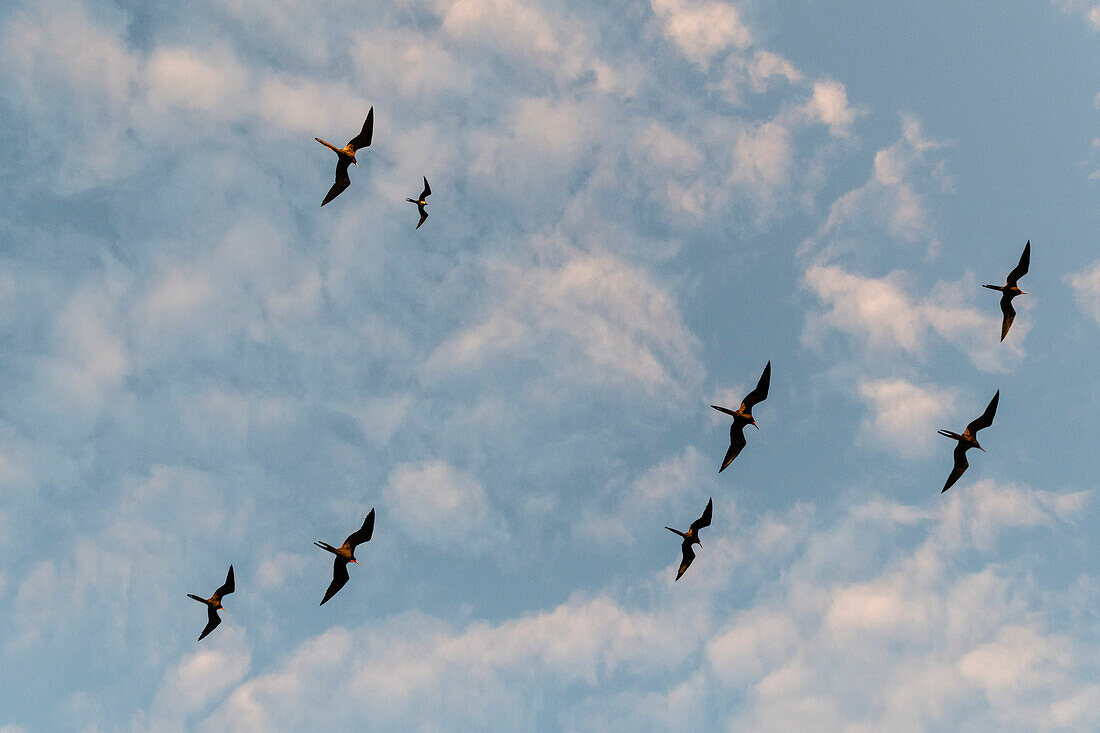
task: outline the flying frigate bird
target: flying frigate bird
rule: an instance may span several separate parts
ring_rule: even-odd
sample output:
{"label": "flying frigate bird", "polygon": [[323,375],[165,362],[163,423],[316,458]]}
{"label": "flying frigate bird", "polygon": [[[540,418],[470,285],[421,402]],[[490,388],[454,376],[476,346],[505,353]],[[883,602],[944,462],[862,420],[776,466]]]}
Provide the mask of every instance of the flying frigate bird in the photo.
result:
{"label": "flying frigate bird", "polygon": [[221,599],[225,596],[235,591],[233,566],[231,565],[228,571],[225,583],[215,591],[208,600],[192,594],[187,594],[190,598],[207,605],[208,617],[208,623],[198,638],[199,642],[215,629],[222,622],[217,611],[222,608]]}
{"label": "flying frigate bird", "polygon": [[701,545],[698,535],[699,530],[710,525],[712,517],[712,500],[708,498],[708,503],[701,517],[691,524],[689,530],[685,533],[667,526],[665,528],[683,538],[682,545],[682,561],[679,567],[675,580],[680,578],[691,564],[695,557],[692,545],[697,544]]}
{"label": "flying frigate bird", "polygon": [[743,431],[746,425],[750,424],[759,429],[751,412],[753,407],[767,398],[770,382],[771,365],[769,360],[756,386],[744,399],[737,411],[712,404],[712,408],[733,417],[733,422],[730,429],[730,444],[718,473],[726,469],[746,445],[746,441]]}
{"label": "flying frigate bird", "polygon": [[1018,288],[1018,279],[1028,273],[1030,257],[1030,242],[1028,239],[1018,264],[1008,275],[1004,286],[985,284],[983,287],[1001,292],[1000,307],[1003,317],[1000,341],[1004,340],[1013,322],[1016,312],[1011,303],[1012,299],[1018,295],[1028,294]]}
{"label": "flying frigate bird", "polygon": [[320,604],[323,605],[330,599],[348,582],[349,578],[347,567],[349,563],[359,564],[354,555],[355,547],[370,540],[372,536],[375,522],[375,511],[373,507],[361,527],[346,538],[343,544],[338,549],[322,541],[315,541],[315,545],[334,554],[333,578]]}
{"label": "flying frigate bird", "polygon": [[431,188],[425,176],[424,179],[424,188],[418,199],[406,198],[406,201],[417,205],[420,216],[416,229],[419,229],[428,217],[428,214],[425,208],[427,204],[426,198],[431,194]]}
{"label": "flying frigate bird", "polygon": [[999,398],[999,389],[981,416],[970,422],[962,435],[946,430],[938,430],[939,434],[958,441],[954,451],[954,466],[941,492],[946,492],[963,474],[969,466],[965,453],[972,448],[977,448],[984,452],[977,439],[977,432],[988,427],[992,424],[997,409]]}
{"label": "flying frigate bird", "polygon": [[343,148],[337,148],[333,145],[319,138],[315,138],[318,142],[334,151],[338,156],[335,178],[335,182],[320,206],[324,206],[350,186],[349,166],[353,164],[357,167],[356,152],[361,149],[370,146],[372,139],[374,122],[373,107],[371,107],[366,118],[361,132],[355,137]]}

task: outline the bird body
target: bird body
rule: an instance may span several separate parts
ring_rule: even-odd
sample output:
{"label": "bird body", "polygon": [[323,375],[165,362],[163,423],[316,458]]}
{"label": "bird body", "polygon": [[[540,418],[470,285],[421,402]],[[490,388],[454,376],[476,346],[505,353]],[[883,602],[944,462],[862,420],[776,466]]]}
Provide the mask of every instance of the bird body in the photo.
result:
{"label": "bird body", "polygon": [[696,544],[702,545],[698,535],[700,529],[710,525],[712,516],[712,501],[710,498],[706,507],[700,518],[693,522],[686,533],[667,526],[664,528],[683,538],[682,545],[682,559],[675,580],[679,580],[695,558],[695,554],[692,546]]}
{"label": "bird body", "polygon": [[373,107],[371,107],[360,133],[343,148],[338,148],[332,144],[319,138],[314,138],[320,143],[335,152],[338,156],[335,181],[320,206],[324,206],[350,186],[349,166],[354,164],[357,168],[356,152],[360,149],[371,146],[374,120],[373,113]]}
{"label": "bird body", "polygon": [[1030,259],[1030,241],[1028,240],[1017,265],[1008,275],[1004,286],[986,284],[982,287],[1001,292],[1000,307],[1003,315],[1000,341],[1004,340],[1013,322],[1016,313],[1011,301],[1018,295],[1028,294],[1018,287],[1018,279],[1028,272]]}
{"label": "bird body", "polygon": [[235,587],[233,566],[231,564],[224,584],[216,590],[210,598],[206,599],[193,594],[186,594],[191,598],[207,606],[208,614],[208,623],[198,638],[199,642],[222,622],[216,611],[224,609],[221,598],[235,591]]}
{"label": "bird body", "polygon": [[333,570],[333,578],[320,604],[323,605],[335,595],[348,581],[350,577],[347,570],[348,563],[359,564],[354,555],[355,549],[358,545],[370,540],[373,534],[375,519],[375,511],[373,507],[361,527],[346,538],[343,544],[338,548],[322,541],[315,541],[315,545],[335,555]]}
{"label": "bird body", "polygon": [[953,453],[954,463],[953,468],[941,492],[946,492],[963,474],[969,466],[966,453],[969,449],[974,448],[984,451],[977,439],[977,432],[991,425],[995,415],[999,400],[999,389],[981,416],[972,421],[967,426],[963,434],[959,434],[948,430],[939,430],[938,434],[958,441]]}
{"label": "bird body", "polygon": [[406,201],[417,205],[420,216],[416,229],[419,229],[428,217],[428,214],[425,208],[427,204],[426,198],[432,193],[431,188],[425,176],[423,179],[424,184],[424,188],[418,199],[406,198]]}
{"label": "bird body", "polygon": [[753,407],[767,398],[770,385],[770,377],[771,369],[769,360],[756,386],[744,399],[739,408],[735,410],[715,405],[711,407],[734,418],[730,430],[730,445],[724,458],[719,473],[726,469],[739,454],[747,443],[743,432],[745,427],[750,424],[759,429],[752,414]]}

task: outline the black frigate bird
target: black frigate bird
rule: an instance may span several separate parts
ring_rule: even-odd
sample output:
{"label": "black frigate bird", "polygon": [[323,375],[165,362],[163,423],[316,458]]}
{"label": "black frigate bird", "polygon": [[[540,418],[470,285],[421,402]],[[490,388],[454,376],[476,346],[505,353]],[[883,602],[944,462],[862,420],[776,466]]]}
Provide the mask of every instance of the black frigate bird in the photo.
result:
{"label": "black frigate bird", "polygon": [[361,527],[346,538],[343,544],[338,548],[321,541],[315,541],[315,545],[334,554],[333,578],[320,604],[323,605],[335,595],[349,580],[348,567],[349,563],[359,564],[354,555],[355,547],[370,540],[372,536],[375,522],[375,511],[373,507]]}
{"label": "black frigate bird", "polygon": [[418,199],[406,198],[406,201],[417,205],[420,216],[416,229],[419,229],[428,217],[428,214],[425,208],[427,204],[426,198],[432,193],[431,188],[425,176],[424,179],[424,188]]}
{"label": "black frigate bird", "polygon": [[372,139],[374,122],[373,107],[371,107],[366,118],[361,132],[355,137],[343,148],[337,148],[333,145],[319,138],[315,138],[318,142],[334,151],[338,156],[338,160],[335,177],[335,181],[320,206],[324,206],[350,186],[349,166],[353,164],[357,167],[356,152],[360,149],[370,146]]}
{"label": "black frigate bird", "polygon": [[1001,292],[1000,306],[1003,316],[1000,341],[1004,340],[1013,322],[1016,312],[1011,303],[1012,299],[1018,295],[1028,294],[1018,288],[1018,279],[1028,273],[1030,258],[1030,242],[1028,239],[1018,264],[1007,276],[1005,285],[1001,286],[985,284],[983,287]]}
{"label": "black frigate bird", "polygon": [[977,448],[984,452],[977,439],[977,432],[992,425],[999,401],[999,389],[981,416],[970,422],[962,435],[946,430],[938,430],[939,434],[958,441],[954,451],[954,466],[941,492],[946,492],[963,474],[969,466],[965,453],[971,448]]}
{"label": "black frigate bird", "polygon": [[675,580],[680,578],[691,564],[695,557],[692,544],[702,544],[698,537],[699,530],[710,525],[712,517],[712,500],[708,498],[708,503],[701,517],[691,524],[689,530],[685,533],[666,526],[665,528],[683,538],[682,545],[682,559]]}
{"label": "black frigate bird", "polygon": [[233,566],[231,565],[228,571],[225,583],[215,591],[208,600],[194,594],[187,594],[190,598],[207,605],[208,617],[208,623],[198,638],[199,642],[215,629],[222,622],[217,611],[222,608],[221,599],[225,596],[235,591]]}
{"label": "black frigate bird", "polygon": [[746,441],[743,431],[746,425],[750,424],[759,429],[752,415],[752,408],[767,398],[769,390],[771,367],[769,360],[756,386],[744,399],[737,411],[712,404],[712,408],[733,417],[733,422],[730,429],[730,445],[724,458],[719,473],[726,469],[746,445]]}

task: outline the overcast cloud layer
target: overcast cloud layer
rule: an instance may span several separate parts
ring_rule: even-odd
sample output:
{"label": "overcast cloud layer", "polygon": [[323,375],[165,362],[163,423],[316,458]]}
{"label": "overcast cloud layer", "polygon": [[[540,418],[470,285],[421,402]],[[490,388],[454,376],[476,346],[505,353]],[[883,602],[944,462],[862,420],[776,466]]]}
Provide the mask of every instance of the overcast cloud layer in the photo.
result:
{"label": "overcast cloud layer", "polygon": [[[1100,5],[1059,0],[970,9],[939,0],[917,9],[876,2],[445,0],[316,4],[249,0],[162,5],[47,0],[0,7],[0,191],[0,613],[0,731],[565,730],[1085,730],[1100,727],[1096,422],[1100,349],[1100,77]],[[729,425],[709,404],[736,406],[771,359],[773,383],[742,456],[719,476]],[[1000,410],[965,478],[942,496],[952,446],[934,431],[962,429],[1000,388]],[[313,539],[339,544],[375,506],[378,527],[344,591],[318,609],[332,566]],[[377,127],[346,192],[320,210],[336,161],[313,137],[344,143],[374,105]],[[980,285],[1002,282],[1030,238],[1033,258],[1011,334],[1000,344],[997,296]],[[693,567],[673,586],[680,545],[662,526],[687,527],[713,496],[715,514]],[[238,584],[216,633],[196,645],[206,615],[185,593],[210,594],[233,562]],[[421,175],[431,180],[430,220],[414,231]]]}

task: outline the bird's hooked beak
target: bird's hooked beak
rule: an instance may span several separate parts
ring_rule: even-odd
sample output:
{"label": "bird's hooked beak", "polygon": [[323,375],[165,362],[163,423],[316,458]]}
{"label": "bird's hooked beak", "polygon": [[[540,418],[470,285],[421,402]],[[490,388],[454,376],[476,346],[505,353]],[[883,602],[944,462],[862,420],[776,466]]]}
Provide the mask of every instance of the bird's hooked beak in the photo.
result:
{"label": "bird's hooked beak", "polygon": [[352,558],[351,562],[358,565],[359,564],[357,560],[353,559]]}
{"label": "bird's hooked beak", "polygon": [[352,161],[355,166],[358,167],[357,161],[354,158]]}
{"label": "bird's hooked beak", "polygon": [[751,423],[755,428],[759,430],[759,427],[754,418]]}
{"label": "bird's hooked beak", "polygon": [[984,452],[985,452],[984,448],[981,447],[980,444],[975,444],[975,447]]}

